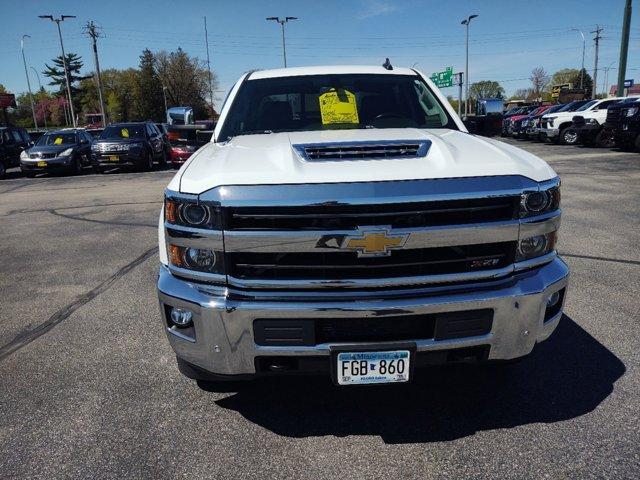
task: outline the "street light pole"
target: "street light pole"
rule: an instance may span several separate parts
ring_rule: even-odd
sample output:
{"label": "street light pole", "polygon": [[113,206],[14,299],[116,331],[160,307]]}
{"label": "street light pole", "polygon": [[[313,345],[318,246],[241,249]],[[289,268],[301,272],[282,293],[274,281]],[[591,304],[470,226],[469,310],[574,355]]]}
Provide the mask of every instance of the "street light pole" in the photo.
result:
{"label": "street light pole", "polygon": [[286,50],[285,31],[285,24],[292,20],[297,20],[297,17],[291,17],[289,16],[282,19],[278,17],[267,17],[266,20],[271,21],[275,21],[280,24],[281,28],[282,36],[282,42],[283,54],[284,68],[287,68]]}
{"label": "street light pole", "polygon": [[469,107],[469,100],[468,95],[469,87],[469,27],[471,20],[479,16],[475,14],[470,16],[461,22],[462,25],[465,25],[466,29],[466,50],[465,83],[465,115],[468,115]]}
{"label": "street light pole", "polygon": [[48,19],[51,21],[56,23],[59,35],[59,38],[61,47],[63,64],[66,82],[66,86],[69,104],[70,112],[72,119],[72,124],[75,129],[76,127],[76,122],[71,92],[69,74],[65,54],[61,32],[60,22],[61,22],[68,18],[76,18],[76,16],[70,15],[61,15],[61,17],[57,19],[50,15],[40,15],[39,18]]}
{"label": "street light pole", "polygon": [[[39,75],[37,71],[34,67],[28,67],[33,70],[36,75],[38,81],[39,87],[39,91],[42,92],[43,90]],[[45,130],[47,130],[48,129],[46,116],[46,112],[43,105],[41,109],[41,110],[43,114],[44,124]]]}
{"label": "street light pole", "polygon": [[582,38],[583,42],[582,55],[582,59],[580,75],[580,89],[584,88],[583,87],[584,65],[585,55],[586,41],[584,33],[580,30],[576,28],[572,28],[571,31],[574,31],[579,32]]}
{"label": "street light pole", "polygon": [[30,85],[30,81],[24,52],[24,38],[32,38],[26,34],[21,37],[21,49],[26,78],[27,78],[27,82],[28,88],[31,107],[33,116],[34,124],[36,131],[39,131],[36,116],[34,104],[33,100],[33,96]]}

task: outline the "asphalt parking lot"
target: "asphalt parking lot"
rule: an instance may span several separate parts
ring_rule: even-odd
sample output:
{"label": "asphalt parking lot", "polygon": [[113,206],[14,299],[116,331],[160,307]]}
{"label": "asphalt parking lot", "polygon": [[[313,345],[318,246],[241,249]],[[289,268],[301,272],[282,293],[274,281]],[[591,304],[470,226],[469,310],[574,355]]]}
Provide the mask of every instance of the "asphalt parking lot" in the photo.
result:
{"label": "asphalt parking lot", "polygon": [[204,390],[178,373],[173,355],[160,325],[155,286],[157,271],[157,221],[164,188],[174,171],[24,178],[14,175],[0,182],[0,478],[6,478],[478,478],[639,478],[640,466],[640,154],[571,147],[508,140],[548,160],[562,178],[564,212],[559,247],[573,271],[565,314],[555,334],[530,358],[503,371],[466,367],[425,370],[412,385],[339,389],[326,378],[272,379],[251,383],[238,391],[218,392]]}

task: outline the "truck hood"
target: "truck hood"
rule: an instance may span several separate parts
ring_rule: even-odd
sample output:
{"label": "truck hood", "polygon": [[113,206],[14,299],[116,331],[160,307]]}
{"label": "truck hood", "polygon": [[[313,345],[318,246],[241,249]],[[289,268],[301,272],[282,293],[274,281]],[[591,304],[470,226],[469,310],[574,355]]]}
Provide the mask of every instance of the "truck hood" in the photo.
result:
{"label": "truck hood", "polygon": [[[290,132],[238,136],[225,143],[210,143],[199,150],[188,160],[170,183],[168,189],[185,193],[199,194],[217,186],[234,185],[297,184],[381,181],[510,175],[520,175],[536,181],[544,181],[556,176],[555,172],[541,159],[525,151],[499,141],[448,129],[430,129],[399,128],[395,129],[373,129]],[[386,159],[334,160],[304,160],[291,145],[332,142],[377,142],[394,140],[429,140],[431,144],[426,157]]]}

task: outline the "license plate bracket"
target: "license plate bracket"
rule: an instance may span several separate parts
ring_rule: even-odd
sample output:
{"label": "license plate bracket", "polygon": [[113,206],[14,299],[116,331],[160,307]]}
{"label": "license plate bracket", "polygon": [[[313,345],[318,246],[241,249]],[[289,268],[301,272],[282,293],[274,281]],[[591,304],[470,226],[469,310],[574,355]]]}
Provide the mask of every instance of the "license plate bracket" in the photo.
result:
{"label": "license plate bracket", "polygon": [[[330,346],[331,360],[331,377],[335,385],[341,386],[360,385],[378,385],[383,384],[406,383],[412,381],[414,373],[416,345],[412,342],[397,342],[399,343],[344,345]],[[396,371],[392,374],[385,373],[384,375],[370,373],[367,377],[373,376],[378,378],[365,378],[360,375],[346,379],[343,371],[345,361],[355,361],[362,362],[367,362],[370,369],[373,362],[378,369],[380,359],[390,360],[395,359],[395,367]],[[398,375],[397,369],[400,358],[404,360],[405,371]],[[371,355],[356,355],[358,354],[373,354]],[[405,378],[400,378],[401,374]]]}

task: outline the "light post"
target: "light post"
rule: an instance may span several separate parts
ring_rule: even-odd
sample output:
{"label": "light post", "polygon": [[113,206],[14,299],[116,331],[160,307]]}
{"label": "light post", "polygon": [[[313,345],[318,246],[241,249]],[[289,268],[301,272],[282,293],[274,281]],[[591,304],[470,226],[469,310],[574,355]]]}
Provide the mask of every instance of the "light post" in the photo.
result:
{"label": "light post", "polygon": [[31,107],[33,116],[34,124],[36,131],[39,131],[36,116],[32,93],[30,85],[30,81],[24,52],[24,38],[32,38],[26,34],[21,37],[21,49],[26,78],[27,78],[27,82],[28,88]]}
{"label": "light post", "polygon": [[579,33],[580,33],[581,36],[583,41],[582,54],[582,59],[580,75],[580,89],[584,88],[583,87],[584,65],[585,53],[586,41],[584,33],[580,30],[576,28],[572,28],[571,31],[575,31]]}
{"label": "light post", "polygon": [[[34,67],[28,67],[33,70],[36,75],[38,81],[39,87],[39,91],[42,92],[43,90],[39,75],[37,71]],[[41,110],[42,110],[44,122],[45,130],[47,130],[48,129],[46,117],[46,112],[44,108],[44,106],[42,106]]]}
{"label": "light post", "polygon": [[61,15],[61,17],[57,19],[50,15],[40,15],[39,18],[46,19],[56,23],[59,35],[59,38],[61,47],[63,64],[66,82],[66,86],[69,104],[70,112],[72,119],[72,124],[75,129],[76,127],[76,122],[71,93],[70,82],[63,43],[61,32],[60,23],[61,22],[68,18],[76,18],[76,16],[68,15]]}
{"label": "light post", "polygon": [[168,109],[167,104],[166,93],[167,87],[163,85],[162,88],[164,101],[165,111],[165,118],[167,115],[167,111]]}
{"label": "light post", "polygon": [[278,17],[267,17],[266,20],[269,21],[275,21],[280,24],[282,33],[282,41],[283,53],[284,67],[287,68],[286,52],[285,33],[285,24],[292,20],[297,20],[297,17],[291,17],[289,16],[282,19]]}
{"label": "light post", "polygon": [[465,78],[466,76],[465,85],[465,115],[468,115],[469,105],[468,91],[469,89],[469,31],[469,27],[471,20],[479,16],[475,14],[470,16],[461,22],[462,25],[465,25],[466,29],[466,57]]}

